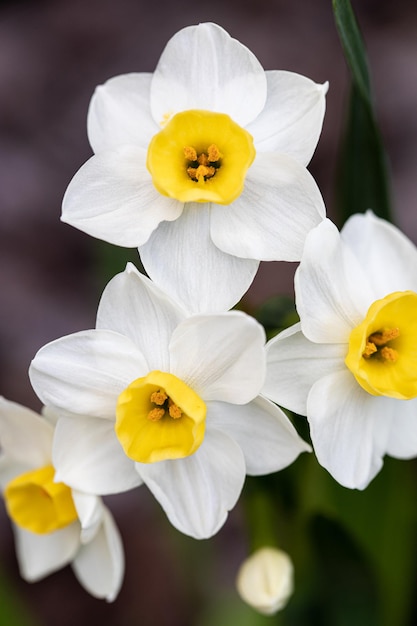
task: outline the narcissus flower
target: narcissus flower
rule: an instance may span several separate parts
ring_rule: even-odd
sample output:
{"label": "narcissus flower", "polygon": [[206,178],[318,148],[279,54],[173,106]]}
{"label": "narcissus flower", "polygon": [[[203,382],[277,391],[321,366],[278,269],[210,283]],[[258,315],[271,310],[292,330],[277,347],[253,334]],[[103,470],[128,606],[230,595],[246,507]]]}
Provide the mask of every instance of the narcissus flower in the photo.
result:
{"label": "narcissus flower", "polygon": [[167,293],[180,301],[191,312],[227,311],[239,300],[252,282],[260,260],[299,261],[306,233],[323,219],[325,211],[320,192],[306,168],[316,147],[323,121],[327,85],[319,85],[298,74],[282,71],[265,71],[251,52],[217,25],[209,23],[183,28],[168,42],[154,73],[134,73],[115,77],[96,89],[88,112],[88,135],[94,154],[73,178],[64,197],[62,219],[89,234],[120,246],[138,247],[146,271]]}
{"label": "narcissus flower", "polygon": [[264,392],[277,403],[308,417],[312,440],[319,462],[345,487],[364,489],[381,468],[384,454],[403,459],[417,456],[417,251],[414,245],[395,227],[369,213],[350,217],[340,234],[330,221],[326,220],[309,234],[295,281],[296,299],[300,322],[271,340],[268,346],[268,370]]}
{"label": "narcissus flower", "polygon": [[272,615],[285,607],[293,591],[294,586],[293,579],[293,564],[288,554],[277,548],[269,546],[264,546],[253,553],[242,563],[237,576],[236,585],[241,598],[261,614]]}
{"label": "narcissus flower", "polygon": [[29,582],[37,581],[69,564],[82,585],[93,596],[111,601],[115,599],[121,586],[124,570],[124,557],[120,536],[110,513],[98,496],[69,488],[66,484],[56,480],[56,473],[51,461],[54,426],[54,414],[49,410],[43,417],[19,404],[0,398],[0,482],[8,514],[12,521],[15,535],[17,556],[22,577]]}
{"label": "narcissus flower", "polygon": [[272,403],[259,396],[265,373],[264,330],[255,320],[241,312],[234,312],[186,317],[184,312],[148,279],[129,264],[126,271],[116,276],[105,289],[99,306],[96,329],[78,333],[62,338],[43,347],[34,358],[30,370],[32,383],[41,400],[65,413],[57,424],[53,456],[59,479],[76,489],[81,486],[95,494],[117,493],[145,483],[163,507],[173,525],[185,533],[198,538],[211,536],[220,528],[240,494],[246,474],[263,474],[276,471],[288,465],[309,446],[301,440],[284,414]]}

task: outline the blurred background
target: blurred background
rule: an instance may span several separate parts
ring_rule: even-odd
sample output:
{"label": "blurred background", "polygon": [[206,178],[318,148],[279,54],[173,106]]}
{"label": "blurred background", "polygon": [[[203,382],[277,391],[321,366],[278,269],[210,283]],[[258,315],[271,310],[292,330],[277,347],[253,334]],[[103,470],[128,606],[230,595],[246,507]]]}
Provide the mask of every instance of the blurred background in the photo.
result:
{"label": "blurred background", "polygon": [[[214,20],[253,51],[265,69],[284,69],[301,73],[320,83],[330,81],[323,133],[309,168],[323,193],[329,216],[341,227],[335,206],[334,181],[349,88],[348,72],[334,24],[330,0],[215,0],[209,2],[121,0],[3,0],[0,6],[0,394],[37,410],[40,406],[28,382],[27,369],[34,354],[45,343],[63,335],[94,326],[97,303],[106,282],[130,260],[137,261],[136,252],[117,251],[60,222],[60,204],[68,182],[91,153],[86,134],[86,113],[95,86],[116,74],[153,70],[168,39],[183,26]],[[220,533],[209,542],[196,542],[181,536],[171,528],[154,500],[144,488],[136,492],[108,499],[125,540],[127,571],[121,594],[113,605],[93,599],[79,586],[69,568],[31,586],[20,580],[15,559],[12,534],[3,506],[0,511],[0,624],[14,625],[13,618],[5,613],[1,597],[7,597],[21,614],[20,624],[31,626],[82,626],[97,622],[127,626],[220,626],[217,608],[226,617],[230,601],[239,613],[239,624],[258,625],[256,614],[245,610],[234,592],[234,577],[247,549],[242,509],[237,507]],[[367,48],[378,119],[389,159],[395,222],[417,244],[417,6],[413,0],[352,0]],[[292,280],[295,264],[264,263],[244,302],[249,312],[268,297],[278,293],[293,296]],[[314,528],[317,535],[326,534],[325,522],[319,520]],[[318,619],[317,624],[336,624]]]}

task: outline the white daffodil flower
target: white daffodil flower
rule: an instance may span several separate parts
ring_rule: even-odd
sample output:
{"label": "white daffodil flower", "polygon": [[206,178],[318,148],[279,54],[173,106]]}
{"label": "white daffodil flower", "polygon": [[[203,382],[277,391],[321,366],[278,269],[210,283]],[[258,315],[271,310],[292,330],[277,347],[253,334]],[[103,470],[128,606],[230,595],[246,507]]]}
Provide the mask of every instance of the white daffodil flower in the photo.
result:
{"label": "white daffodil flower", "polygon": [[264,393],[279,404],[308,417],[313,445],[319,462],[345,487],[364,489],[382,467],[384,455],[405,459],[417,456],[417,249],[397,228],[369,213],[350,217],[340,234],[330,221],[326,220],[309,234],[295,280],[296,299],[300,322],[271,340],[268,346],[268,368]]}
{"label": "white daffodil flower", "polygon": [[145,483],[162,506],[173,525],[183,532],[197,538],[210,537],[221,527],[240,494],[246,473],[255,475],[273,472],[288,466],[302,451],[311,449],[299,437],[289,420],[274,404],[259,396],[264,380],[266,362],[263,329],[254,319],[241,312],[188,316],[154,284],[129,264],[124,272],[113,278],[105,289],[99,306],[96,329],[66,336],[43,347],[34,358],[30,370],[32,384],[42,401],[59,409],[61,417],[56,428],[53,456],[59,479],[76,489],[82,487],[95,494],[118,493]]}
{"label": "white daffodil flower", "polygon": [[294,568],[291,560],[287,553],[277,548],[269,546],[264,546],[253,553],[243,562],[239,570],[236,581],[237,589],[242,599],[260,613],[266,615],[272,615],[285,607],[294,590],[293,575]]}
{"label": "white daffodil flower", "polygon": [[315,149],[323,123],[327,85],[319,85],[301,75],[284,71],[265,71],[251,52],[216,24],[207,23],[181,29],[167,44],[154,73],[134,73],[114,77],[96,89],[88,112],[88,135],[94,154],[75,175],[66,192],[63,203],[62,220],[91,235],[117,245],[138,248],[147,273],[167,293],[178,300],[191,312],[218,312],[230,309],[250,286],[261,260],[299,261],[301,256],[305,235],[326,216],[323,200],[315,182],[306,169]]}
{"label": "white daffodil flower", "polygon": [[34,582],[70,564],[78,580],[91,595],[111,601],[115,599],[121,586],[124,572],[124,558],[121,540],[112,516],[99,497],[77,490],[73,490],[61,482],[55,482],[56,474],[51,460],[54,429],[53,414],[50,410],[42,417],[29,409],[0,397],[0,482],[8,514],[13,523],[17,557],[21,575],[27,582]]}

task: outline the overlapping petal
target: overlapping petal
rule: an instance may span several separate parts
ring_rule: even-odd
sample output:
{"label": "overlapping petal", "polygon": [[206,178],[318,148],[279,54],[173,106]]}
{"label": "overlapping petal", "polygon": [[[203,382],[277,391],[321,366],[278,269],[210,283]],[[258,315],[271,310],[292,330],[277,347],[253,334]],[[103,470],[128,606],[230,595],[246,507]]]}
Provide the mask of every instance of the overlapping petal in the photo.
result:
{"label": "overlapping petal", "polygon": [[310,446],[300,438],[292,424],[284,413],[273,403],[258,395],[256,399],[243,406],[237,406],[220,402],[210,402],[208,412],[208,418],[209,428],[220,429],[227,434],[238,443],[245,457],[246,471],[247,475],[262,475],[282,470],[293,462],[301,452],[311,451]]}
{"label": "overlapping petal", "polygon": [[152,137],[160,129],[154,121],[151,114],[149,101],[152,73],[132,73],[114,77],[97,87],[90,102],[87,120],[87,131],[91,147],[95,153],[116,149],[123,145],[132,145],[146,149]]}
{"label": "overlapping petal", "polygon": [[391,427],[391,414],[386,412],[386,398],[371,396],[360,387],[348,370],[323,377],[313,387],[308,397],[307,411],[313,445],[318,460],[340,484],[350,488],[364,489],[381,469]]}
{"label": "overlapping petal", "polygon": [[237,200],[227,207],[212,204],[210,227],[211,237],[216,246],[228,254],[251,259],[296,261],[300,260],[306,236],[311,229],[322,221],[325,216],[325,209],[322,197],[314,180],[305,168],[292,158],[285,155],[274,153],[259,154],[247,174],[244,192]]}
{"label": "overlapping petal", "polygon": [[172,333],[177,325],[185,316],[184,311],[171,300],[150,280],[138,272],[132,264],[128,264],[125,271],[117,275],[109,282],[102,295],[97,314],[97,328],[113,330],[131,339],[145,357],[149,370],[159,369],[163,371],[169,371],[169,355],[168,346]]}
{"label": "overlapping petal", "polygon": [[77,521],[69,526],[49,534],[36,534],[25,530],[15,525],[14,528],[17,556],[21,575],[27,582],[35,582],[56,571],[62,568],[72,561],[79,547],[79,537],[80,527]]}
{"label": "overlapping petal", "polygon": [[146,362],[142,354],[129,339],[115,332],[104,330],[91,330],[72,334],[52,342],[40,349],[31,364],[29,374],[33,386],[43,403],[73,413],[113,419],[118,395],[135,379],[146,374],[148,370]]}
{"label": "overlapping petal", "polygon": [[385,413],[391,417],[391,429],[388,437],[386,453],[393,457],[401,459],[409,459],[417,456],[417,399],[403,401],[389,398],[385,398],[384,409]]}
{"label": "overlapping petal", "polygon": [[124,554],[120,535],[111,515],[105,507],[103,514],[103,518],[101,526],[93,539],[88,543],[82,545],[72,563],[73,569],[79,581],[90,594],[98,598],[104,598],[110,602],[116,598],[122,583],[124,571]]}
{"label": "overlapping petal", "polygon": [[[49,423],[35,412],[19,404],[0,397],[0,444],[1,454],[22,470],[23,466],[27,470],[49,464],[51,459],[51,452],[53,429]],[[2,482],[2,472],[0,468],[0,482]],[[7,472],[9,481],[11,479],[10,472]]]}
{"label": "overlapping petal", "polygon": [[72,492],[72,497],[77,513],[79,521],[81,525],[81,543],[86,543],[92,539],[96,533],[98,528],[102,521],[103,517],[104,506],[101,498],[95,495],[73,489]]}
{"label": "overlapping petal", "polygon": [[296,302],[303,333],[312,341],[322,343],[347,343],[351,330],[362,321],[371,302],[375,299],[372,284],[368,281],[362,268],[352,252],[341,240],[337,227],[328,220],[326,220],[309,233],[306,241],[301,264],[296,272],[295,279]]}
{"label": "overlapping petal", "polygon": [[220,26],[210,23],[205,23],[182,29],[173,36],[165,47],[154,73],[151,88],[151,109],[154,119],[159,125],[166,115],[189,109],[200,109],[226,113],[240,125],[244,126],[254,119],[264,107],[267,89],[264,70],[252,52],[239,42],[231,37]]}
{"label": "overlapping petal", "polygon": [[[170,296],[177,301],[190,313],[206,312],[210,313],[228,310],[239,301],[252,282],[259,265],[259,260],[238,258],[221,251],[213,242],[210,235],[210,205],[189,203],[180,218],[170,223],[162,223],[145,244],[139,247],[141,259],[150,278]],[[220,207],[227,212],[230,207]]]}
{"label": "overlapping petal", "polygon": [[94,155],[80,168],[71,181],[64,195],[61,220],[91,235],[119,246],[136,247],[145,243],[161,221],[175,220],[182,214],[183,204],[174,199],[161,195],[153,185],[151,176],[146,167],[146,150],[128,145]]}
{"label": "overlapping petal", "polygon": [[302,334],[300,324],[298,323],[278,335],[267,343],[267,370],[263,393],[272,400],[294,412],[303,415],[307,415],[307,399],[310,389],[317,380],[333,372],[345,370],[344,360],[347,348],[345,344],[320,344],[311,342]]}
{"label": "overlapping petal", "polygon": [[267,99],[264,108],[257,118],[247,126],[247,130],[253,135],[257,152],[276,152],[286,154],[292,157],[305,166],[309,163],[316,147],[321,132],[325,110],[325,96],[328,87],[327,83],[323,85],[317,84],[308,78],[293,72],[277,70],[266,72],[267,84]]}
{"label": "overlapping petal", "polygon": [[400,230],[390,223],[376,216],[369,210],[366,214],[356,214],[347,221],[341,232],[341,238],[354,253],[361,266],[370,278],[375,295],[375,299],[384,297],[388,294],[397,291],[413,290],[417,293],[417,248]]}
{"label": "overlapping petal", "polygon": [[240,312],[236,311],[222,314],[207,316],[201,315],[188,318],[175,329],[170,342],[171,371],[195,391],[206,401],[215,400],[243,404],[251,400],[260,392],[265,376],[265,356],[264,352],[265,336],[263,328],[252,318]]}
{"label": "overlapping petal", "polygon": [[243,486],[245,474],[245,463],[243,454],[239,446],[225,434],[219,431],[212,430],[207,432],[203,443],[196,453],[184,459],[156,463],[147,465],[137,464],[137,469],[145,483],[159,502],[173,525],[182,532],[197,539],[207,538],[215,534],[225,522],[228,512],[235,505]]}
{"label": "overlapping petal", "polygon": [[134,468],[134,464],[124,453],[114,432],[114,422],[97,418],[74,417],[62,417],[58,423],[55,434],[53,452],[53,461],[56,468],[56,480],[64,482],[75,489],[93,494],[102,495],[121,492],[131,489],[141,484],[141,480]]}

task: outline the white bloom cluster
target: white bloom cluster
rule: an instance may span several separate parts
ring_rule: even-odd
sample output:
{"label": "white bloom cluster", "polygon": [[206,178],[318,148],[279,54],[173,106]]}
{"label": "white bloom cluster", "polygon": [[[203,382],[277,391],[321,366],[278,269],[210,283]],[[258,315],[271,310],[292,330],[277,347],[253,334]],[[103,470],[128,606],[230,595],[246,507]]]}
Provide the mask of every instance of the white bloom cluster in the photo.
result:
{"label": "white bloom cluster", "polygon": [[[327,218],[318,187],[306,169],[321,133],[327,88],[292,72],[264,70],[253,54],[218,26],[208,23],[182,29],[168,43],[154,72],[117,76],[95,90],[88,114],[88,135],[94,154],[73,177],[64,197],[62,219],[93,236],[121,246],[137,248],[149,279],[130,264],[107,284],[98,307],[96,327],[55,340],[39,350],[28,369],[32,386],[45,407],[44,417],[3,399],[0,404],[0,477],[7,509],[14,524],[21,575],[34,581],[70,562],[83,586],[98,598],[115,599],[123,579],[123,550],[113,519],[99,497],[147,485],[176,529],[195,538],[209,538],[219,530],[239,498],[246,475],[264,475],[284,469],[309,448],[278,405],[307,416],[318,461],[343,485],[363,489],[380,469],[384,453],[403,458],[417,455],[417,430],[414,419],[417,391],[417,250],[397,229],[370,214],[352,217],[340,234]],[[249,314],[230,310],[248,290],[261,261],[300,261],[295,280],[296,302],[301,322],[266,343],[264,329]],[[292,564],[275,550],[255,554],[241,572],[239,588],[243,598],[264,613],[272,613],[284,605],[292,590]]]}

